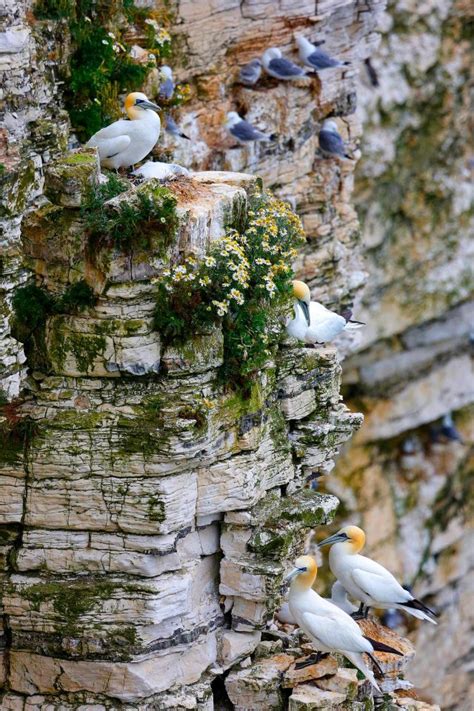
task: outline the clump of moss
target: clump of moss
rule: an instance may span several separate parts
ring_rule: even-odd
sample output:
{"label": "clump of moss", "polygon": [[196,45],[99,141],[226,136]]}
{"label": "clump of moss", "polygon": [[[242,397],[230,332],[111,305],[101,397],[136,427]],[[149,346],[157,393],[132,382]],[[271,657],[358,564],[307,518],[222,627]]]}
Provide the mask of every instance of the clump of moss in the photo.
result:
{"label": "clump of moss", "polygon": [[184,263],[165,271],[158,287],[157,302],[154,314],[154,325],[167,341],[181,341],[218,323],[222,323],[224,332],[224,375],[231,378],[253,376],[273,354],[283,329],[279,316],[289,302],[293,272],[291,264],[304,238],[300,220],[286,205],[267,194],[263,194],[254,200],[246,229],[241,233],[232,229],[213,247],[209,255],[200,262],[191,256]]}
{"label": "clump of moss", "polygon": [[81,207],[81,212],[85,226],[89,233],[90,242],[97,246],[113,246],[129,253],[133,247],[148,249],[159,248],[162,252],[169,246],[176,232],[178,225],[176,210],[176,198],[167,188],[161,187],[150,188],[147,186],[137,190],[132,200],[121,202],[113,207],[104,205],[108,200],[126,191],[129,186],[114,176],[110,176],[107,183],[91,186]]}
{"label": "clump of moss", "polygon": [[81,280],[68,287],[56,303],[56,310],[60,313],[72,313],[83,310],[94,305],[97,298],[93,290],[84,280]]}

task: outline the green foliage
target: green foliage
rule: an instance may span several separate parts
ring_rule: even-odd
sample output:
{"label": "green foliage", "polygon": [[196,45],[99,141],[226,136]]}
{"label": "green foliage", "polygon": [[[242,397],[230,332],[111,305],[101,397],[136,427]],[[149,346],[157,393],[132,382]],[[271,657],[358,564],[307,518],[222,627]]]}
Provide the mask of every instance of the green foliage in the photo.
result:
{"label": "green foliage", "polygon": [[67,22],[73,49],[66,81],[65,100],[73,126],[81,140],[86,140],[102,127],[119,116],[121,108],[118,102],[119,92],[137,90],[144,82],[150,70],[155,64],[153,57],[145,64],[138,62],[131,57],[131,47],[124,38],[131,22],[139,26],[140,33],[145,37],[145,48],[153,55],[166,58],[170,53],[170,36],[156,19],[153,11],[136,8],[132,0],[117,0],[111,3],[106,0],[38,0],[34,10],[37,18]]}
{"label": "green foliage", "polygon": [[69,313],[83,310],[94,305],[97,298],[92,288],[83,280],[81,280],[69,286],[63,294],[58,300],[56,306],[56,310],[60,313]]}
{"label": "green foliage", "polygon": [[164,272],[158,287],[157,302],[154,315],[154,326],[169,341],[183,341],[194,334],[203,332],[222,321],[224,333],[224,375],[226,379],[246,378],[255,374],[273,354],[283,329],[280,317],[289,300],[293,275],[291,264],[296,254],[296,249],[304,240],[301,223],[286,205],[265,194],[257,198],[249,216],[249,222],[243,234],[230,229],[201,262],[191,256],[184,263]]}
{"label": "green foliage", "polygon": [[104,205],[106,201],[126,191],[129,186],[111,174],[107,183],[91,186],[81,207],[81,213],[90,236],[90,241],[96,245],[112,245],[129,253],[133,246],[148,249],[159,248],[163,250],[170,244],[176,232],[178,225],[175,196],[166,188],[145,186],[135,192],[133,199],[121,202],[113,207]]}
{"label": "green foliage", "polygon": [[53,311],[54,298],[49,292],[33,284],[17,289],[12,300],[12,304],[16,321],[21,324],[26,325],[32,331],[44,323],[46,319]]}
{"label": "green foliage", "polygon": [[75,313],[93,305],[97,301],[93,290],[82,280],[69,286],[61,296],[54,296],[45,289],[32,284],[17,289],[12,300],[15,322],[28,332],[32,332],[44,324],[48,316],[59,313]]}

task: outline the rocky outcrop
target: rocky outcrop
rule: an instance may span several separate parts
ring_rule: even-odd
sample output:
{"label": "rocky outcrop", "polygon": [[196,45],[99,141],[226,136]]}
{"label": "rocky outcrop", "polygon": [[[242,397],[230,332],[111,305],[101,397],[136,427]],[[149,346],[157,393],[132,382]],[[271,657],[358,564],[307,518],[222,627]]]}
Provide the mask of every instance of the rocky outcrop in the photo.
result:
{"label": "rocky outcrop", "polygon": [[[4,707],[34,695],[38,709],[59,695],[66,707],[80,703],[131,703],[133,708],[174,707],[168,690],[199,698],[203,686],[190,687],[222,672],[255,649],[280,597],[279,589],[286,560],[298,554],[309,529],[330,520],[338,500],[304,488],[308,478],[331,467],[338,446],[361,421],[340,403],[339,388],[340,369],[334,348],[310,352],[287,343],[254,383],[250,397],[228,388],[218,377],[223,357],[221,330],[191,334],[184,346],[164,344],[152,325],[154,281],[176,249],[200,258],[227,228],[239,229],[260,183],[242,174],[203,173],[175,187],[179,230],[168,254],[136,246],[131,254],[91,241],[80,210],[81,196],[99,178],[97,157],[89,151],[71,154],[46,170],[46,194],[23,222],[23,248],[27,265],[51,294],[62,294],[67,286],[84,279],[94,286],[97,302],[78,313],[73,306],[51,314],[25,339],[31,375],[14,423],[29,422],[24,454],[3,462],[8,561],[3,603],[8,625],[7,695]],[[119,197],[131,205],[145,192],[159,198],[163,189],[151,181]]]}

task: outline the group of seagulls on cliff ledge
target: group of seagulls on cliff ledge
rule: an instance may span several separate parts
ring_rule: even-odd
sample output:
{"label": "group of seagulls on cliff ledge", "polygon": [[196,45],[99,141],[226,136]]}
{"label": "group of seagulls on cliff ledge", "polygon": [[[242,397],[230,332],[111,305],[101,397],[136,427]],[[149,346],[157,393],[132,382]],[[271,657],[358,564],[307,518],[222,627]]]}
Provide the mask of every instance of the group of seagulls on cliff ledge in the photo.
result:
{"label": "group of seagulls on cliff ledge", "polygon": [[[377,652],[400,655],[401,651],[366,636],[354,619],[366,617],[370,607],[385,609],[403,610],[414,617],[436,624],[435,613],[403,588],[389,571],[373,560],[359,554],[365,544],[365,532],[357,526],[348,525],[319,543],[317,547],[331,546],[329,557],[330,568],[337,580],[333,586],[331,600],[323,598],[312,588],[317,576],[317,565],[315,559],[307,554],[299,557],[285,579],[290,585],[289,598],[277,615],[281,622],[298,625],[310,639],[317,654],[297,664],[297,669],[318,662],[322,653],[339,652],[351,661],[373,685],[376,690],[381,692],[374,675],[362,655],[367,654],[377,671],[381,674],[381,669],[373,654]],[[348,595],[361,603],[358,611],[348,600]]]}
{"label": "group of seagulls on cliff ledge", "polygon": [[[161,121],[157,113],[161,111],[160,106],[152,102],[142,92],[132,92],[125,99],[124,108],[128,118],[116,121],[95,133],[86,144],[87,147],[97,147],[102,167],[118,170],[131,167],[143,160],[152,150],[159,138],[161,130]],[[329,68],[340,67],[348,64],[332,57],[301,35],[296,35],[300,59],[305,66],[300,66],[283,56],[279,47],[269,47],[260,58],[254,58],[240,69],[239,82],[251,88],[259,81],[263,69],[268,75],[280,81],[291,81],[303,78]],[[255,127],[234,111],[229,111],[224,123],[230,135],[240,144],[271,141],[275,136],[269,135]],[[328,158],[335,158],[343,161],[351,158],[344,141],[338,131],[337,123],[330,119],[324,122],[319,133],[319,144],[322,155]],[[160,68],[161,83],[158,92],[158,100],[167,103],[173,98],[176,86],[171,67],[165,65]],[[176,138],[189,139],[169,113],[163,113],[164,129]],[[163,169],[158,169],[159,177],[162,178]],[[154,169],[149,167],[148,174]]]}

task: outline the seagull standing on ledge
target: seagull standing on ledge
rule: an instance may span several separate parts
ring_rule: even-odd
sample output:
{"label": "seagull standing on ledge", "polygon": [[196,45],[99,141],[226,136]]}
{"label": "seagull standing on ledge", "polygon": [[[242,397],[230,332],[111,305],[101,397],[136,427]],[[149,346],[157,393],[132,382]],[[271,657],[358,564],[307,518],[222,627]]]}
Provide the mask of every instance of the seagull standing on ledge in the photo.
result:
{"label": "seagull standing on ledge", "polygon": [[289,336],[310,344],[330,342],[344,330],[357,329],[363,326],[362,322],[354,321],[350,319],[351,314],[341,315],[331,311],[318,302],[311,301],[309,287],[303,282],[294,279],[293,284],[294,308],[294,318],[287,323],[286,329]]}
{"label": "seagull standing on ledge", "polygon": [[304,77],[308,74],[305,69],[297,65],[291,61],[283,57],[281,51],[277,48],[268,48],[262,56],[262,61],[265,71],[271,76],[280,80],[292,80]]}
{"label": "seagull standing on ledge", "polygon": [[141,161],[154,147],[159,137],[161,125],[160,118],[155,112],[159,110],[158,106],[148,100],[145,94],[138,92],[133,92],[126,97],[124,105],[127,114],[130,120],[121,119],[100,130],[92,136],[86,144],[86,147],[97,147],[101,166],[111,169],[127,168]]}
{"label": "seagull standing on ledge", "polygon": [[[362,654],[367,653],[376,667],[381,671],[372,655],[374,651],[382,651],[388,653],[400,655],[399,651],[365,636],[357,624],[348,614],[328,600],[324,599],[311,588],[317,576],[317,566],[315,560],[310,556],[301,556],[295,561],[294,568],[285,579],[291,582],[289,597],[289,608],[291,613],[298,625],[310,639],[314,647],[319,653],[340,652],[352,662],[364,675],[369,680],[376,690],[380,691],[373,673],[366,664]],[[313,662],[308,661],[296,666],[300,668]]]}
{"label": "seagull standing on ledge", "polygon": [[159,91],[158,95],[159,99],[165,100],[169,101],[172,97],[175,89],[175,85],[173,77],[172,70],[169,66],[163,65],[159,71],[160,77],[162,80],[159,87]]}
{"label": "seagull standing on ledge", "polygon": [[386,609],[390,608],[402,610],[419,619],[424,619],[436,625],[434,618],[435,613],[418,600],[400,585],[393,575],[382,566],[369,558],[359,555],[365,543],[365,534],[363,530],[355,526],[350,525],[343,528],[337,533],[319,543],[318,548],[328,545],[332,545],[329,556],[330,569],[348,593],[355,599],[361,601],[360,613],[366,616],[369,608],[373,607]]}
{"label": "seagull standing on ledge", "polygon": [[350,161],[351,157],[347,152],[345,143],[338,131],[337,123],[332,120],[325,120],[319,134],[319,144],[321,151],[325,157],[335,157],[344,160],[349,159]]}
{"label": "seagull standing on ledge", "polygon": [[304,64],[313,69],[320,71],[325,69],[348,65],[348,62],[341,62],[341,61],[331,57],[325,52],[321,50],[310,42],[302,35],[296,35],[296,41],[298,46],[300,59]]}
{"label": "seagull standing on ledge", "polygon": [[254,126],[245,120],[235,111],[232,111],[227,114],[225,125],[230,134],[240,143],[245,144],[257,141],[271,141],[272,137],[255,128]]}
{"label": "seagull standing on ledge", "polygon": [[256,84],[259,79],[261,75],[262,69],[262,63],[260,59],[256,58],[241,67],[239,75],[239,80],[243,85],[248,86],[252,86]]}

